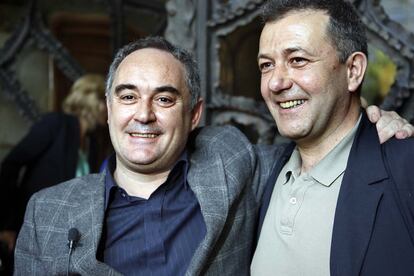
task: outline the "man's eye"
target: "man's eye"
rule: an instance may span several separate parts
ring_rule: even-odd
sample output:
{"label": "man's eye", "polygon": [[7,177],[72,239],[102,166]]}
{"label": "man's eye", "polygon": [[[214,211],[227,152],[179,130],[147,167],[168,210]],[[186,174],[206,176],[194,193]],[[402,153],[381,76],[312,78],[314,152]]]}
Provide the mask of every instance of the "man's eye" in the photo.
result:
{"label": "man's eye", "polygon": [[136,96],[131,94],[127,94],[123,95],[120,95],[119,97],[119,101],[125,104],[127,104],[134,103],[136,100]]}
{"label": "man's eye", "polygon": [[265,72],[271,68],[272,64],[271,62],[264,62],[259,64],[259,69],[261,72]]}
{"label": "man's eye", "polygon": [[134,96],[130,95],[126,95],[119,97],[123,100],[133,100],[134,98]]}
{"label": "man's eye", "polygon": [[157,100],[159,101],[164,102],[172,102],[172,100],[166,97],[161,97]]}
{"label": "man's eye", "polygon": [[163,106],[172,106],[170,105],[174,104],[174,100],[169,97],[158,97],[157,99],[156,97],[156,102],[159,102],[157,103]]}
{"label": "man's eye", "polygon": [[290,60],[293,65],[303,65],[307,63],[308,61],[308,60],[302,57],[295,57]]}

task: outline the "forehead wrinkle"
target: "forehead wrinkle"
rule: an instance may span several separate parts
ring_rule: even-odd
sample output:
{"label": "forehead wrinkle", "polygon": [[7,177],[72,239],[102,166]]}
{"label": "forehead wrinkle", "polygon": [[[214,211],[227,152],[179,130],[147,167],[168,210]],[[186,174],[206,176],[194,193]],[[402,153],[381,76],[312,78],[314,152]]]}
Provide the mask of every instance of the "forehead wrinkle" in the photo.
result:
{"label": "forehead wrinkle", "polygon": [[283,49],[283,53],[286,55],[289,55],[293,53],[303,53],[309,56],[314,56],[314,53],[313,53],[306,49],[300,46],[293,46]]}

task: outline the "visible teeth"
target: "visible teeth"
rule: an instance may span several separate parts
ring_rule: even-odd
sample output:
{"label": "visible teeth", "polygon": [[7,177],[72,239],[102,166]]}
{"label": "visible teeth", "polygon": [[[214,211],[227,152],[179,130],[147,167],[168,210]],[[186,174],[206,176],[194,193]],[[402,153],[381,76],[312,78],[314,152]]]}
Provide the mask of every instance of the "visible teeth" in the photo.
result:
{"label": "visible teeth", "polygon": [[293,108],[304,103],[306,101],[304,100],[292,100],[294,101],[281,102],[280,105],[283,109],[286,109]]}
{"label": "visible teeth", "polygon": [[131,133],[130,135],[134,137],[147,138],[154,138],[158,136],[156,134],[146,133]]}

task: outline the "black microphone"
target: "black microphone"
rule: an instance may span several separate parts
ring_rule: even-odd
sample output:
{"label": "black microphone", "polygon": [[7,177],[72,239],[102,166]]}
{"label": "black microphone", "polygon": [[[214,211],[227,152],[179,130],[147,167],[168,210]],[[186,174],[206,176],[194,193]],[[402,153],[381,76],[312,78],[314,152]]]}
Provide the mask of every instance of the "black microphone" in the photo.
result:
{"label": "black microphone", "polygon": [[75,249],[76,245],[76,244],[79,240],[80,236],[79,232],[77,228],[70,228],[68,232],[68,244],[69,250],[68,254],[67,267],[66,275],[69,275],[70,259],[72,251]]}
{"label": "black microphone", "polygon": [[68,232],[68,246],[70,251],[71,251],[75,248],[77,241],[78,243],[79,237],[80,237],[79,232],[77,228],[70,228]]}

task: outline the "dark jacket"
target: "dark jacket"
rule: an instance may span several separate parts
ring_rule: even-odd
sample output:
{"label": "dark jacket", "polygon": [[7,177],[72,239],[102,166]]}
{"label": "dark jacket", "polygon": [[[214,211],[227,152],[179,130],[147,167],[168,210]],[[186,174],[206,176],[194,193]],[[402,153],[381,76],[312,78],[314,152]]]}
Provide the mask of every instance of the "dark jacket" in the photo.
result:
{"label": "dark jacket", "polygon": [[[22,221],[26,204],[31,195],[38,191],[74,177],[76,170],[80,140],[79,127],[79,123],[77,118],[73,116],[61,113],[48,113],[39,121],[33,125],[28,133],[12,150],[5,158],[2,163],[0,173],[0,191],[1,207],[0,212],[2,225],[0,225],[0,229],[18,230]],[[90,162],[95,172],[97,167],[92,154],[90,154]],[[24,174],[20,176],[24,167]]]}
{"label": "dark jacket", "polygon": [[[414,168],[414,139],[398,140],[393,138],[381,145],[378,138],[376,128],[368,119],[364,113],[352,147],[341,186],[336,209],[333,229],[331,249],[330,268],[332,276],[353,276],[357,275],[370,276],[401,276],[414,275],[414,177],[410,176]],[[281,159],[275,166],[270,179],[267,184],[260,216],[260,229],[267,209],[276,179],[281,169],[290,156],[295,144],[292,144]]]}

